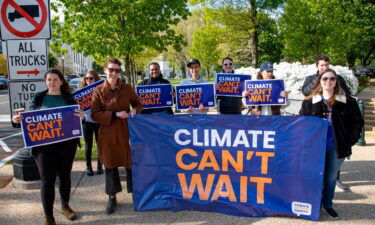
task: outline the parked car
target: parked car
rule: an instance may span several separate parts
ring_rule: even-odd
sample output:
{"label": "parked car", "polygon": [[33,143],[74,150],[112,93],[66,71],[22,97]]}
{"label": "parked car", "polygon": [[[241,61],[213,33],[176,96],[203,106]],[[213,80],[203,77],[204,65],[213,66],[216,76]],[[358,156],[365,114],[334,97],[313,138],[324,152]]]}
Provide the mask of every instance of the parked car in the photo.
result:
{"label": "parked car", "polygon": [[0,76],[0,90],[5,89],[7,89],[8,85],[8,81],[2,76]]}
{"label": "parked car", "polygon": [[78,78],[80,78],[80,76],[76,74],[68,74],[66,75],[65,76],[65,77],[68,82],[73,79]]}
{"label": "parked car", "polygon": [[69,85],[73,90],[74,91],[78,90],[81,82],[83,81],[83,78],[75,78],[73,79],[72,79],[69,81]]}

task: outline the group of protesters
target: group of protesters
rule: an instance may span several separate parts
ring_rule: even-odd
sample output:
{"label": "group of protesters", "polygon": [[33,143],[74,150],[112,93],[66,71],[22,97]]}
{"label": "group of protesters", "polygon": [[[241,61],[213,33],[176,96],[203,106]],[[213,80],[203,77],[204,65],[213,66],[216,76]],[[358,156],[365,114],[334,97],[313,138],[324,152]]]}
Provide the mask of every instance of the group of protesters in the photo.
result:
{"label": "group of protesters", "polygon": [[[88,112],[76,111],[75,115],[81,118],[84,122],[84,131],[86,166],[86,174],[90,176],[94,175],[91,163],[93,136],[97,142],[98,152],[97,174],[103,173],[102,162],[104,166],[105,180],[105,192],[108,196],[106,214],[112,214],[116,209],[117,205],[116,194],[122,191],[118,167],[125,167],[127,191],[132,193],[132,166],[127,119],[138,113],[147,114],[174,114],[172,107],[151,109],[142,109],[142,105],[137,95],[131,86],[122,82],[120,78],[121,61],[111,56],[106,62],[104,69],[107,80],[95,89],[92,99],[92,109]],[[333,218],[337,218],[338,214],[333,208],[333,201],[335,188],[340,168],[345,158],[351,155],[351,148],[359,138],[364,122],[355,99],[350,95],[350,91],[342,77],[329,67],[329,58],[324,56],[317,59],[316,63],[318,70],[316,74],[307,77],[302,88],[302,93],[306,96],[300,111],[300,115],[321,117],[329,121],[322,199],[322,208]],[[63,215],[68,219],[73,221],[77,215],[70,207],[69,203],[71,183],[70,175],[74,158],[79,140],[74,139],[66,141],[32,148],[32,154],[35,158],[42,181],[41,194],[42,203],[45,215],[45,224],[55,224],[53,213],[53,206],[55,194],[54,184],[58,176]],[[37,94],[33,100],[32,109],[41,109],[76,104],[72,97],[71,90],[62,73],[56,69],[51,69],[45,75],[47,90]],[[241,97],[217,96],[218,110],[219,114],[241,114],[244,108]],[[200,73],[201,65],[198,59],[193,58],[187,64],[191,77],[182,81],[180,85],[208,83]],[[149,64],[150,77],[137,85],[147,85],[170,84],[163,76],[158,63],[153,62]],[[281,115],[281,106],[259,106],[249,108],[250,114],[257,115]],[[262,80],[274,79],[272,62],[265,62],[261,64],[257,79]],[[222,60],[222,73],[234,73],[234,63],[232,58],[227,57]],[[84,74],[83,87],[99,80],[98,74],[94,71],[90,71]],[[207,113],[208,109],[201,104],[198,108],[189,107],[184,113]],[[19,115],[13,116],[13,122],[20,123],[23,118]],[[284,97],[289,95],[284,90],[280,95]],[[245,91],[242,94],[243,98],[251,93]]]}

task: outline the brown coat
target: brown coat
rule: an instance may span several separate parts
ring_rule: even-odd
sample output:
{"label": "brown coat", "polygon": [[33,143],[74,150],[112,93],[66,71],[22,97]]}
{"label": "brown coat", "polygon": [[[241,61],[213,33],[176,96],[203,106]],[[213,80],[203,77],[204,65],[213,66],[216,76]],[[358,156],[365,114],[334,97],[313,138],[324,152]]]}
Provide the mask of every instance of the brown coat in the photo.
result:
{"label": "brown coat", "polygon": [[111,90],[108,80],[94,90],[92,101],[92,111],[91,115],[94,121],[100,123],[98,146],[99,144],[99,156],[105,167],[110,169],[123,166],[127,168],[131,168],[131,156],[129,142],[129,136],[127,119],[122,119],[115,116],[115,112],[125,111],[129,113],[130,111],[130,104],[138,113],[142,110],[142,106],[133,88],[129,85],[125,84],[118,80],[117,84],[114,90]]}

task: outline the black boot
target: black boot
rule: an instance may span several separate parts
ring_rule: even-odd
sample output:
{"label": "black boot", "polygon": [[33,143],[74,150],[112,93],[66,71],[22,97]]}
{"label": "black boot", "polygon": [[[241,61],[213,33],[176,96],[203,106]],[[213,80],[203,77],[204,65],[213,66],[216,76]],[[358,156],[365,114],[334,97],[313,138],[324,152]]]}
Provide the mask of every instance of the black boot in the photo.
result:
{"label": "black boot", "polygon": [[98,159],[97,164],[97,172],[98,176],[99,174],[103,174],[103,169],[101,161]]}
{"label": "black boot", "polygon": [[106,212],[108,215],[112,214],[115,210],[117,206],[117,203],[116,196],[109,196],[109,200],[107,204],[106,211]]}
{"label": "black boot", "polygon": [[89,163],[87,160],[86,164],[87,168],[86,166],[86,172],[87,176],[93,176],[94,174],[93,169],[92,171],[91,160]]}
{"label": "black boot", "polygon": [[53,216],[46,216],[45,219],[45,225],[56,225],[55,220]]}

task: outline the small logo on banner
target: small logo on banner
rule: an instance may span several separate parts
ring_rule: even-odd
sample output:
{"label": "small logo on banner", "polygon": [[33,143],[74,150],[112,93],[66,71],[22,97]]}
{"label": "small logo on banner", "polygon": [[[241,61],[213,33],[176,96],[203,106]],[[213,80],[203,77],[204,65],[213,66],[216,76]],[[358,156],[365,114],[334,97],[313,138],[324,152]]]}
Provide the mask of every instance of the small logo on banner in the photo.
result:
{"label": "small logo on banner", "polygon": [[79,135],[80,133],[80,131],[78,130],[73,130],[72,133],[74,135]]}
{"label": "small logo on banner", "polygon": [[298,216],[303,215],[307,215],[307,216],[311,215],[312,207],[312,205],[308,203],[296,202],[292,202],[292,212],[296,214]]}

